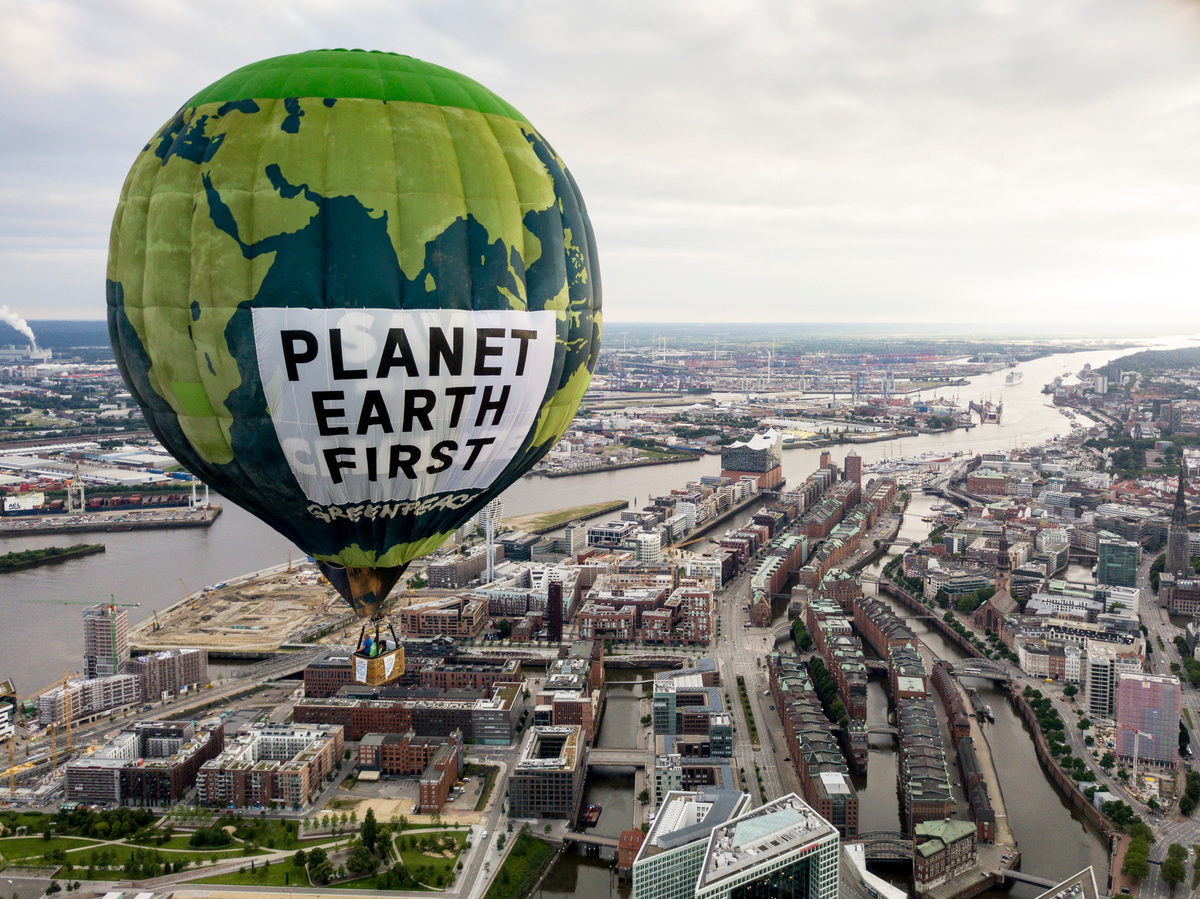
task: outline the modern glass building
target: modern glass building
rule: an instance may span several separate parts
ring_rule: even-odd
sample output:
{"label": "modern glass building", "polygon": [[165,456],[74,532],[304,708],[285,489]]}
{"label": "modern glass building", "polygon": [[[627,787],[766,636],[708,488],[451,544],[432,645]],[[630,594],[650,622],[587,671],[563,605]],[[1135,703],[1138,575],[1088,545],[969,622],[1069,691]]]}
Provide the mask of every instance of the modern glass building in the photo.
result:
{"label": "modern glass building", "polygon": [[744,811],[749,802],[749,795],[738,791],[713,791],[700,792],[672,791],[665,796],[633,864],[633,899],[692,899],[712,830]]}
{"label": "modern glass building", "polygon": [[1121,539],[1111,535],[1098,541],[1098,559],[1096,577],[1097,583],[1125,587],[1137,587],[1137,568],[1142,549],[1138,543]]}
{"label": "modern glass building", "polygon": [[839,871],[838,852],[839,840],[838,831],[795,794],[789,794],[732,820],[713,831],[695,889],[695,899],[837,899]]}

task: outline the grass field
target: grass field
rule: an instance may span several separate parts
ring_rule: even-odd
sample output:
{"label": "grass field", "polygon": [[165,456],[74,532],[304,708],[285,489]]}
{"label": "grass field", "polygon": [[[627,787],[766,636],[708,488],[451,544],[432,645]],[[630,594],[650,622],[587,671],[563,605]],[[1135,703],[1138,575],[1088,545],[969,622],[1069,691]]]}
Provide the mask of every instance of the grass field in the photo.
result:
{"label": "grass field", "polygon": [[555,850],[552,846],[525,833],[517,834],[516,842],[485,894],[484,899],[521,899],[529,893],[540,876],[555,855]]}
{"label": "grass field", "polygon": [[611,500],[546,512],[520,516],[504,521],[505,525],[532,533],[540,533],[562,527],[575,519],[593,517],[602,513],[626,507],[629,503],[624,500]]}
{"label": "grass field", "polygon": [[[457,861],[467,836],[467,831],[444,831],[418,834],[402,834],[395,839],[394,843],[402,861],[414,879],[421,883],[436,887],[445,886],[452,879]],[[426,855],[420,846],[434,843],[435,851],[448,850],[453,853],[451,857]]]}
{"label": "grass field", "polygon": [[0,838],[0,854],[10,861],[23,858],[41,858],[45,853],[59,849],[69,851],[96,845],[98,841],[75,837],[52,837],[49,841],[39,837]]}
{"label": "grass field", "polygon": [[189,882],[209,884],[243,885],[252,886],[259,885],[281,887],[309,887],[309,882],[306,872],[293,866],[290,860],[272,863],[269,867],[264,868],[262,864],[257,864],[255,870],[250,870],[248,862],[245,871],[239,871],[205,877]]}
{"label": "grass field", "polygon": [[480,794],[475,806],[475,811],[480,811],[484,810],[494,787],[499,768],[495,766],[478,766],[476,770],[484,779]]}
{"label": "grass field", "polygon": [[[387,888],[379,885],[377,875],[370,875],[366,877],[353,880],[340,882],[335,884],[330,884],[328,887],[338,889],[350,889],[371,890],[379,892],[386,892]],[[420,885],[410,885],[403,888],[407,892],[422,891],[432,891]]]}

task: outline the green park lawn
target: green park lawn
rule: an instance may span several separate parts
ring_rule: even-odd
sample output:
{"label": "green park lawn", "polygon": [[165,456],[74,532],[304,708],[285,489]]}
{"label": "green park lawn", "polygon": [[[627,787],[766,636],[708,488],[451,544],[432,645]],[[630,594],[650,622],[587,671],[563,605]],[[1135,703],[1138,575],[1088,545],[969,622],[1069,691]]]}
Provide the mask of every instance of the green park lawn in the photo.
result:
{"label": "green park lawn", "polygon": [[[402,834],[396,837],[394,844],[402,861],[409,872],[418,882],[437,887],[437,875],[441,874],[443,878],[442,886],[446,885],[454,875],[454,869],[467,837],[467,831],[445,830],[438,832],[411,834]],[[419,847],[423,841],[431,841],[451,852],[450,856],[440,855],[428,855]]]}
{"label": "green park lawn", "polygon": [[20,837],[0,839],[0,854],[8,861],[25,858],[41,858],[44,853],[60,849],[69,852],[76,849],[97,845],[98,841],[79,837],[59,836],[46,840],[41,837]]}
{"label": "green park lawn", "polygon": [[243,885],[253,886],[258,885],[281,887],[309,887],[309,882],[306,872],[295,867],[290,860],[273,862],[268,868],[256,863],[255,869],[251,870],[248,862],[244,870],[204,877],[190,882],[208,884]]}

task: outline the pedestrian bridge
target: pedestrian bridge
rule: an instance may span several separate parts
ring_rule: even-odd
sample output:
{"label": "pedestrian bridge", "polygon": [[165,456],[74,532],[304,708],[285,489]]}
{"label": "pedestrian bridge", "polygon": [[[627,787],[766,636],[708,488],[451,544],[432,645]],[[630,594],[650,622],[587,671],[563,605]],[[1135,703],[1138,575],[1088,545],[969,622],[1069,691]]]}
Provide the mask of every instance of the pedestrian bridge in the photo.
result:
{"label": "pedestrian bridge", "polygon": [[990,680],[999,683],[1010,681],[1010,676],[1006,668],[995,661],[983,659],[976,659],[972,658],[955,663],[952,668],[952,673],[958,677],[971,677]]}
{"label": "pedestrian bridge", "polygon": [[648,752],[642,749],[627,749],[593,748],[588,752],[587,767],[622,767],[645,768],[647,764]]}
{"label": "pedestrian bridge", "polygon": [[1001,868],[997,874],[1002,878],[1017,882],[1029,884],[1046,888],[1054,887],[1058,885],[1059,881],[1038,876],[1014,870]]}
{"label": "pedestrian bridge", "polygon": [[578,843],[583,845],[616,849],[620,848],[618,838],[567,830],[564,834],[564,843]]}
{"label": "pedestrian bridge", "polygon": [[878,734],[889,735],[899,738],[899,732],[897,727],[889,725],[879,724],[868,726],[867,730],[868,734]]}
{"label": "pedestrian bridge", "polygon": [[887,860],[911,860],[913,856],[912,838],[900,832],[878,831],[858,834],[857,842],[863,845],[866,860],[882,861]]}

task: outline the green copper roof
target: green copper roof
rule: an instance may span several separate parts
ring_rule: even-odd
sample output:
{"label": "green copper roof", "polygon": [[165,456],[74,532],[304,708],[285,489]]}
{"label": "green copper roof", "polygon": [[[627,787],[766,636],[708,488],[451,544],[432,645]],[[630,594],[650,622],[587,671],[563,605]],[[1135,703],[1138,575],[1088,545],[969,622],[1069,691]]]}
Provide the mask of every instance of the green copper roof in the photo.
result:
{"label": "green copper roof", "polygon": [[252,99],[321,98],[350,98],[419,103],[460,108],[498,115],[523,122],[527,121],[517,110],[480,84],[454,71],[410,57],[378,51],[334,49],[310,51],[271,58],[239,68],[202,90],[188,101],[187,106]]}

